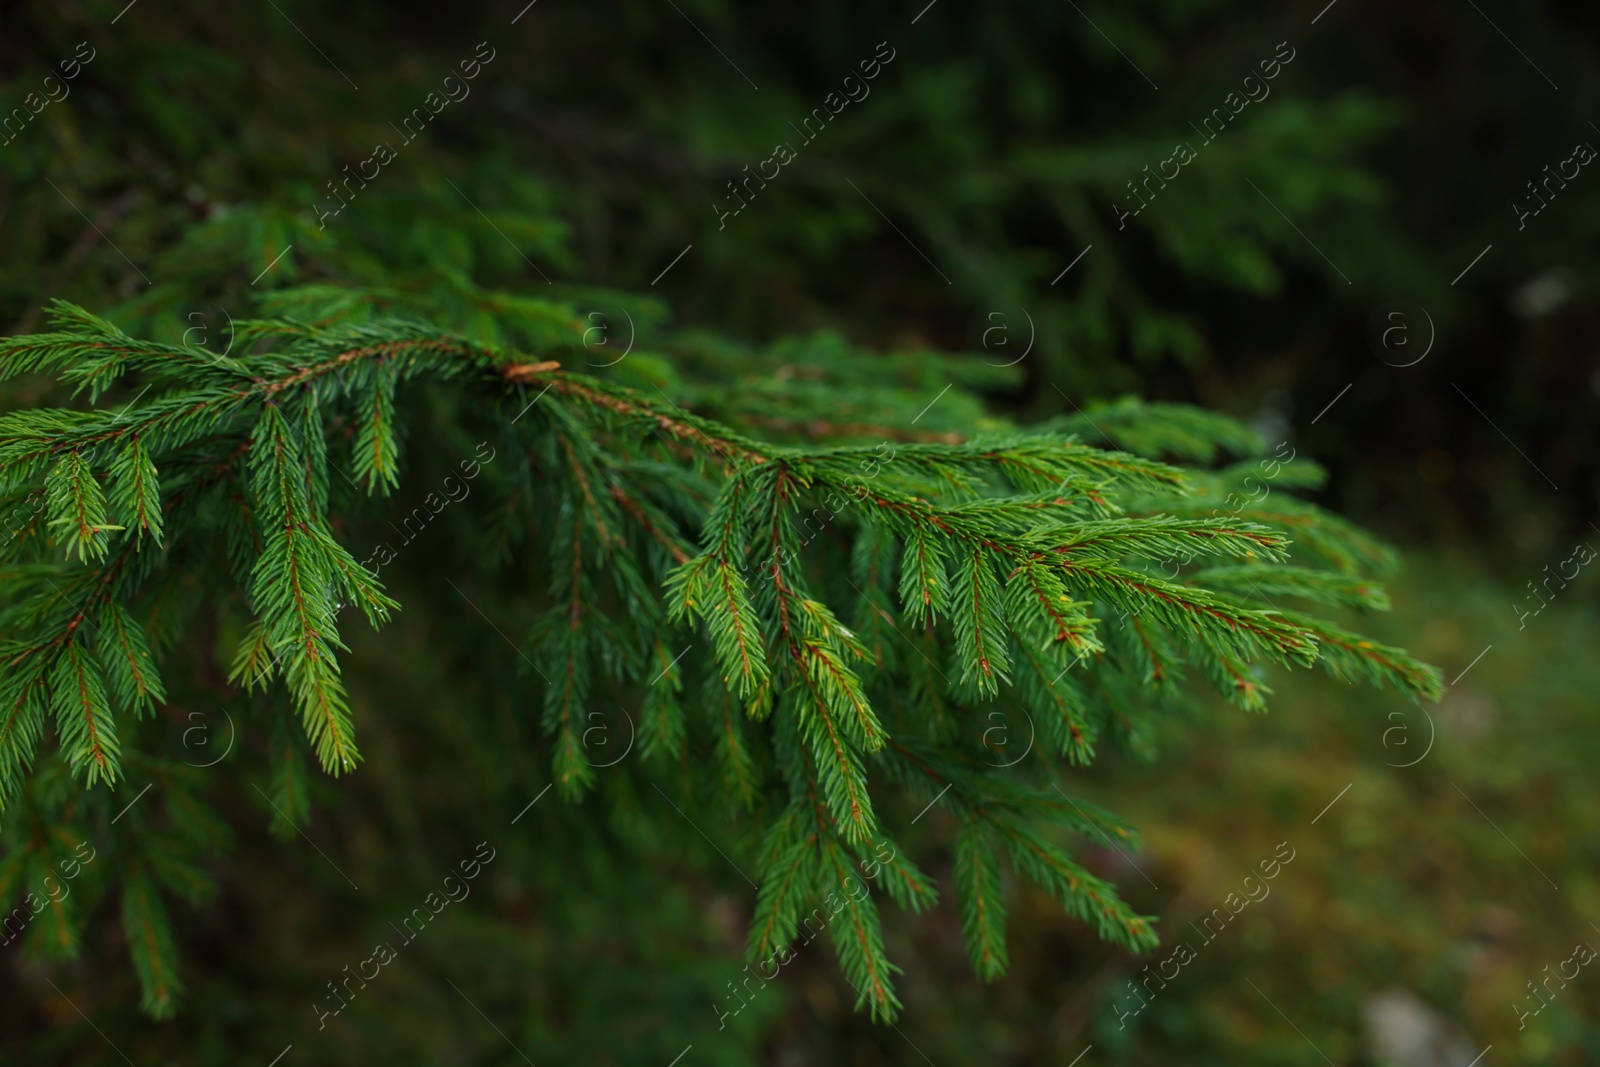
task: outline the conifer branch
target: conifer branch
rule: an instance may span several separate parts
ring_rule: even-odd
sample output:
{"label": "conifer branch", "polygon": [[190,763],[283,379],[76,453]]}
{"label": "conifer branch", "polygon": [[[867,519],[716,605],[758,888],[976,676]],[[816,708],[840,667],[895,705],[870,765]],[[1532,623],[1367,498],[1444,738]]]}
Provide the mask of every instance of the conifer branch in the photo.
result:
{"label": "conifer branch", "polygon": [[[0,498],[25,511],[7,534],[0,580],[0,805],[15,803],[40,762],[62,759],[91,787],[120,779],[125,719],[157,710],[189,615],[168,605],[205,605],[240,635],[228,680],[250,692],[281,679],[296,716],[278,715],[244,758],[262,761],[279,834],[310,814],[309,754],[331,775],[357,770],[361,758],[341,665],[340,612],[353,605],[375,629],[400,607],[349,538],[413,477],[421,389],[439,398],[445,440],[491,438],[504,458],[489,469],[489,505],[468,504],[450,520],[491,589],[515,574],[543,711],[538,721],[560,797],[616,787],[594,769],[585,735],[597,699],[635,711],[642,760],[712,770],[698,786],[719,816],[749,829],[758,887],[747,947],[755,960],[785,949],[824,906],[841,968],[875,1018],[899,1011],[874,889],[913,912],[930,907],[939,890],[883,832],[903,801],[936,806],[925,826],[955,825],[953,888],[973,969],[987,981],[1004,973],[1006,908],[998,857],[1107,939],[1139,952],[1155,943],[1153,928],[1057,842],[1070,833],[1133,842],[1133,832],[1099,809],[1040,788],[1041,760],[1000,768],[979,758],[993,708],[1019,704],[1037,720],[1043,748],[1085,765],[1103,739],[1137,744],[1155,704],[1185,699],[1184,665],[1242,707],[1265,708],[1265,665],[1306,666],[1432,698],[1442,689],[1437,670],[1310,615],[1277,610],[1275,596],[1364,609],[1386,606],[1374,580],[1393,557],[1359,530],[1288,494],[1320,476],[1306,462],[1277,464],[1271,492],[1237,507],[1228,495],[1257,468],[1196,469],[1164,463],[1260,453],[1256,435],[1222,416],[1125,400],[1049,425],[970,438],[917,428],[868,360],[846,359],[828,373],[866,389],[861,405],[818,422],[826,394],[781,383],[745,391],[687,377],[682,403],[568,369],[585,322],[568,304],[471,290],[474,301],[527,327],[486,342],[426,322],[412,294],[319,286],[273,294],[264,318],[238,321],[231,358],[136,339],[83,310],[57,304],[49,333],[0,340],[0,376],[46,371],[87,397],[88,410],[39,409],[0,415]],[[183,994],[161,891],[200,894],[204,874],[153,858],[123,886],[123,922],[147,1014],[170,1013]],[[806,437],[883,424],[880,444],[817,444]],[[132,383],[150,386],[121,408],[95,406]],[[537,336],[531,353],[500,345],[503,336]],[[720,354],[685,352],[682,366],[717,365]],[[79,919],[59,913],[69,948]]]}

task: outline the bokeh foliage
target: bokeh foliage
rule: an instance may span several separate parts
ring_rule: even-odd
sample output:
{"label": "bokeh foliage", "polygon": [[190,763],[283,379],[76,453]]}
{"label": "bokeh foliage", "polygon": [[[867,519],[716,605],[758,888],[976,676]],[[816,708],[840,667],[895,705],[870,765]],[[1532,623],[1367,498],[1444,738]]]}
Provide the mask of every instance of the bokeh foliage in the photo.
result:
{"label": "bokeh foliage", "polygon": [[[45,300],[60,295],[105,313],[131,334],[219,351],[261,291],[306,284],[387,290],[485,343],[536,344],[539,333],[499,293],[546,294],[637,328],[639,345],[612,373],[719,419],[759,406],[786,412],[757,432],[798,442],[837,437],[958,382],[916,428],[934,441],[987,428],[992,411],[1089,434],[1121,392],[1212,403],[1335,461],[1332,500],[1393,531],[1514,543],[1490,559],[1518,587],[1592,502],[1596,446],[1584,295],[1600,210],[1576,188],[1528,232],[1514,231],[1505,203],[1576,135],[1593,88],[1592,14],[1543,4],[1498,20],[1563,88],[1557,96],[1476,13],[1427,3],[1377,13],[1345,0],[1311,28],[1312,9],[1266,13],[1226,0],[1155,0],[1103,9],[1031,4],[963,7],[944,0],[923,14],[882,4],[767,9],[718,4],[582,6],[489,7],[134,5],[18,5],[0,42],[9,108],[86,39],[97,51],[71,88],[0,151],[0,322],[37,329]],[[667,1062],[701,1030],[741,954],[746,888],[688,824],[666,833],[636,799],[527,813],[480,888],[519,936],[463,907],[356,1008],[347,1031],[299,1041],[304,989],[368,953],[341,934],[405,912],[480,835],[482,797],[527,793],[544,771],[521,743],[515,655],[486,672],[473,650],[500,639],[434,573],[466,573],[464,515],[450,512],[431,533],[426,570],[392,572],[408,606],[377,642],[353,636],[348,680],[387,713],[366,716],[368,761],[351,780],[306,779],[312,837],[335,841],[382,886],[383,903],[356,905],[309,847],[264,836],[272,811],[243,790],[219,820],[195,822],[185,799],[208,771],[174,768],[117,826],[161,855],[163,885],[188,887],[179,939],[195,959],[184,1017],[152,1029],[116,932],[86,946],[80,970],[9,970],[38,997],[7,1006],[20,1055],[43,1062],[120,1062],[38,978],[75,973],[106,991],[90,1014],[139,1063],[179,1050],[201,1062],[266,1061],[292,1039],[306,1059],[512,1057],[478,1014],[435,977],[465,978],[489,1016],[518,1018],[543,1058]],[[1313,813],[1305,796],[1357,785],[1319,826],[1344,848],[1309,842],[1269,905],[1192,969],[1122,1054],[1274,1062],[1312,1054],[1230,978],[1240,966],[1336,1060],[1359,1055],[1357,1015],[1375,974],[1407,983],[1501,1049],[1544,1063],[1593,1045],[1576,988],[1528,1036],[1500,1032],[1510,999],[1593,909],[1530,905],[1528,871],[1438,777],[1447,772],[1577,900],[1590,891],[1559,846],[1593,821],[1581,794],[1586,665],[1553,652],[1591,638],[1579,589],[1531,635],[1496,629],[1501,595],[1459,557],[1397,590],[1390,640],[1457,669],[1492,641],[1453,727],[1468,739],[1485,703],[1499,711],[1483,740],[1448,742],[1410,778],[1374,768],[1388,727],[1371,703],[1279,682],[1278,713],[1190,721],[1146,739],[1155,764],[1118,760],[1093,771],[1097,799],[1143,826],[1154,881],[1209,888],[1206,856],[1248,866]],[[985,989],[966,977],[958,916],[944,904],[917,926],[887,926],[890,953],[905,953],[908,1035],[937,1062],[1011,1052],[1117,1048],[1098,990],[1106,951],[1067,929],[1011,947],[1012,979]],[[800,958],[794,976],[692,1055],[735,1064],[788,1049],[918,1063],[909,1041],[854,1018],[830,960]],[[205,718],[161,722],[170,752],[204,763],[230,735],[223,711],[266,730],[267,698],[237,695],[223,675],[240,635],[202,617],[192,690],[168,695]],[[1123,232],[1110,205],[1283,40],[1299,51],[1282,76]],[[897,58],[724,232],[710,207],[882,40]],[[1374,303],[1400,296],[1426,304],[1463,358],[1404,377],[1368,358],[1362,332]],[[400,146],[394,124],[485,38],[497,56],[416,142]],[[399,156],[324,230],[309,205],[385,140]],[[450,472],[449,411],[417,430],[405,508]],[[1568,491],[1556,498],[1449,388],[1455,380]],[[1152,914],[1171,903],[1110,852],[1098,867]],[[112,907],[104,852],[74,882],[73,908]],[[5,874],[36,882],[72,853],[37,826],[28,869]],[[7,407],[61,401],[43,378],[8,387]],[[1051,928],[1041,902],[1010,886],[1015,924]],[[419,792],[409,769],[442,762],[466,769]],[[1083,1019],[1042,1030],[1061,1002],[1087,997]],[[1443,451],[1449,470],[1418,485],[1417,454]],[[851,375],[857,345],[888,352],[887,365]],[[1528,314],[1527,283],[1543,280],[1557,310]],[[1313,427],[1305,421],[1352,379],[1344,409]],[[463,723],[469,711],[499,739],[493,760]],[[313,889],[287,896],[272,889],[287,864]],[[1458,289],[1448,282],[1490,240],[1497,246]],[[1003,372],[1021,348],[1023,310],[1037,339],[1028,360]],[[1409,843],[1443,834],[1427,870]],[[133,913],[124,928],[160,929],[163,919]],[[1520,708],[1540,709],[1538,726],[1510,726]],[[63,805],[76,787],[43,781]]]}

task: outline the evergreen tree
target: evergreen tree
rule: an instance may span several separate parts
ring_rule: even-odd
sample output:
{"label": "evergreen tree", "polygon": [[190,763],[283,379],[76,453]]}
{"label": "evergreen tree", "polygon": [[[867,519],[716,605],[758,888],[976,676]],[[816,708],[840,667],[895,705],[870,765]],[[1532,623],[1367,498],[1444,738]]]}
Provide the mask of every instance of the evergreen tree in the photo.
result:
{"label": "evergreen tree", "polygon": [[[579,303],[479,292],[470,337],[436,293],[315,286],[273,293],[258,318],[235,321],[227,353],[139,338],[75,305],[55,303],[49,331],[0,341],[0,370],[70,384],[80,404],[17,411],[0,418],[0,492],[10,521],[0,582],[0,790],[9,838],[4,885],[10,901],[81,841],[110,842],[93,868],[99,893],[114,894],[145,1010],[159,1017],[175,1011],[183,988],[169,901],[206,893],[205,853],[223,839],[215,798],[247,779],[270,804],[274,829],[289,836],[311,816],[310,774],[359,775],[363,756],[345,668],[349,627],[383,627],[401,608],[378,574],[455,495],[448,479],[408,513],[390,503],[424,441],[488,491],[453,527],[480,576],[509,588],[531,621],[513,647],[527,670],[514,701],[532,717],[561,803],[613,791],[619,818],[690,822],[739,843],[727,860],[757,888],[747,950],[754,965],[779,963],[825,928],[860,1007],[889,1020],[900,1007],[879,923],[882,901],[916,912],[954,892],[973,969],[988,980],[1006,969],[1002,860],[1107,940],[1138,951],[1157,943],[1152,924],[1073,858],[1067,834],[1137,843],[1133,829],[1054,782],[1106,744],[1138,745],[1142,725],[1186,697],[1190,673],[1246,710],[1265,708],[1267,665],[1303,666],[1433,699],[1441,688],[1436,670],[1278,600],[1382,608],[1387,550],[1287,491],[1318,484],[1316,465],[1266,449],[1242,424],[1189,408],[1124,401],[1030,430],[998,424],[971,437],[921,429],[922,414],[955,398],[907,389],[893,359],[869,359],[833,338],[753,352],[665,334],[663,348],[584,373],[597,344]],[[198,671],[219,639],[231,644],[231,684],[266,691],[232,777],[198,776],[152,743],[176,659]],[[956,822],[952,884],[937,886],[901,844],[886,805],[944,808]],[[97,904],[51,904],[24,935],[35,952],[72,957]],[[585,733],[596,707],[628,708],[637,754],[602,773]],[[1037,733],[1038,759],[995,758],[988,726],[1018,708]],[[159,783],[171,825],[117,824],[137,777]],[[849,423],[799,429],[789,390],[848,413]],[[729,391],[718,371],[731,358],[768,373],[775,390]],[[704,760],[709,769],[668,792],[657,779]],[[639,807],[652,788],[672,806]],[[476,658],[505,652],[489,637]]]}
{"label": "evergreen tree", "polygon": [[[1345,57],[1370,42],[1331,13],[1308,40],[1305,13],[1153,0],[1128,11],[939,6],[914,25],[897,5],[795,9],[535,7],[508,37],[509,11],[364,8],[333,21],[311,10],[170,4],[161,19],[104,18],[42,5],[0,48],[16,68],[99,48],[71,89],[0,151],[0,299],[20,336],[4,341],[0,433],[0,920],[40,997],[7,998],[33,1059],[67,1058],[37,978],[93,977],[98,1025],[123,1005],[168,1022],[139,1029],[139,1064],[192,1053],[226,1063],[263,1032],[316,1033],[322,1058],[448,1061],[480,1022],[442,980],[456,982],[520,1041],[509,1016],[555,1060],[592,1059],[597,1037],[621,1060],[665,1063],[735,1006],[726,979],[750,990],[824,931],[865,1021],[897,1016],[895,932],[959,924],[975,974],[997,979],[1032,884],[1106,941],[1139,952],[1164,931],[1121,899],[1090,852],[1137,844],[1135,829],[1086,799],[1113,749],[1145,754],[1161,717],[1208,725],[1213,693],[1260,711],[1275,663],[1436,697],[1436,671],[1329,621],[1384,608],[1390,551],[1300,495],[1322,485],[1320,467],[1231,419],[1179,404],[1084,399],[1127,389],[1242,409],[1194,371],[1231,318],[1250,316],[1253,337],[1336,336],[1337,300],[1388,297],[1431,275],[1430,308],[1499,268],[1492,256],[1456,291],[1445,283],[1482,245],[1427,212],[1381,211],[1374,172],[1436,171],[1449,133],[1407,139],[1403,164],[1379,158],[1398,112],[1351,81]],[[484,836],[502,851],[480,893],[325,1031],[304,1005],[348,963]],[[310,206],[484,36],[518,59],[500,59],[325,226]],[[1285,37],[1300,53],[1281,78],[1123,229],[1129,186]],[[901,53],[723,232],[711,208],[883,38]],[[1028,306],[1039,334],[1033,359],[971,355],[990,310]],[[1494,204],[1566,118],[1514,113],[1518,150],[1495,154]],[[778,1007],[759,998],[727,1030],[748,1063]],[[1582,224],[1522,246],[1527,271],[1568,254]],[[714,915],[744,912],[750,967],[738,972]],[[761,80],[753,93],[706,48],[700,26]],[[1376,42],[1370,68],[1405,69],[1410,43]],[[44,72],[29,66],[7,86],[21,100]],[[445,1026],[435,993],[466,1015]]]}

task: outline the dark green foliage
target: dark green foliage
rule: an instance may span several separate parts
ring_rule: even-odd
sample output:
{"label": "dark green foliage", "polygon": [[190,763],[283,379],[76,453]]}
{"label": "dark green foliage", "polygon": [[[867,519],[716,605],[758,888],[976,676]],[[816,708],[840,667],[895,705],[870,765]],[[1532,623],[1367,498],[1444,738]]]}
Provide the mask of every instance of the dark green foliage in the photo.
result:
{"label": "dark green foliage", "polygon": [[[1061,834],[1130,833],[1017,767],[987,758],[985,723],[1001,705],[1020,706],[1051,751],[1083,764],[1103,737],[1132,742],[1140,721],[1179,695],[1185,666],[1248,709],[1262,707],[1261,665],[1311,665],[1429,699],[1440,691],[1435,670],[1314,617],[1277,610],[1272,596],[1383,607],[1371,574],[1344,573],[1382,557],[1368,542],[1297,501],[1288,521],[1208,513],[1204,505],[1240,479],[1242,467],[1190,472],[1153,455],[1209,460],[1256,446],[1236,423],[1172,406],[1116,408],[1129,452],[1090,447],[1059,431],[1000,430],[951,443],[916,443],[911,408],[880,411],[882,443],[817,445],[753,437],[767,398],[723,397],[724,423],[620,383],[566,369],[582,347],[583,319],[570,303],[502,298],[494,337],[567,327],[531,354],[426,322],[428,301],[307,289],[274,295],[275,317],[237,321],[235,354],[203,361],[183,346],[137,341],[70,304],[53,310],[53,332],[0,340],[0,372],[48,370],[92,394],[142,387],[130,404],[20,411],[0,418],[0,493],[48,498],[48,530],[10,539],[5,570],[3,793],[14,805],[35,767],[66,766],[93,798],[124,777],[124,734],[165,695],[147,626],[163,628],[156,649],[184,638],[160,604],[198,572],[210,576],[202,603],[236,639],[232,682],[283,691],[262,739],[274,829],[287,833],[309,809],[303,744],[329,775],[358,770],[357,726],[342,669],[341,617],[353,607],[376,629],[399,607],[376,576],[386,558],[359,560],[336,531],[383,513],[382,498],[405,483],[404,426],[423,416],[423,398],[445,388],[463,404],[459,431],[506,514],[499,531],[548,578],[525,643],[559,796],[574,802],[601,785],[588,740],[596,706],[634,700],[642,766],[667,772],[691,751],[710,751],[718,773],[700,782],[716,818],[761,834],[749,858],[759,890],[749,949],[760,960],[827,926],[843,973],[875,1017],[899,1011],[874,888],[913,912],[933,902],[937,889],[888,838],[895,782],[913,804],[939,805],[959,819],[953,883],[974,968],[987,980],[1003,974],[1006,952],[1000,858],[1106,939],[1138,951],[1156,944],[1154,929],[1068,853]],[[169,1015],[181,994],[158,854],[129,853],[121,880],[122,920],[148,1013]],[[1340,570],[1285,565],[1303,540]],[[54,926],[68,953],[86,916],[61,916]]]}
{"label": "dark green foliage", "polygon": [[[1302,453],[1382,455],[1316,499],[1405,522],[1368,491],[1377,470],[1408,500],[1417,488],[1405,441],[1454,451],[1465,486],[1503,444],[1448,390],[1391,390],[1384,434],[1351,433],[1370,375],[1318,426],[1304,422],[1355,374],[1361,324],[1379,299],[1424,301],[1463,358],[1418,369],[1496,368],[1469,392],[1564,488],[1591,455],[1587,418],[1556,448],[1528,399],[1562,367],[1571,404],[1588,395],[1587,367],[1536,321],[1534,359],[1496,329],[1507,293],[1555,263],[1584,263],[1595,212],[1506,240],[1478,225],[1583,116],[1524,106],[1529,71],[1487,21],[1397,6],[1386,34],[1347,8],[1261,11],[1215,0],[1089,5],[897,6],[537,5],[513,28],[498,7],[139,4],[23,5],[0,44],[11,106],[85,36],[101,53],[61,101],[0,150],[0,300],[12,329],[0,512],[0,899],[13,903],[87,837],[100,856],[28,925],[17,958],[79,959],[48,972],[138,1062],[267,1062],[290,1039],[309,1061],[518,1059],[441,978],[457,981],[535,1060],[668,1062],[787,1056],[810,1025],[819,975],[790,978],[716,1046],[698,1037],[747,928],[752,961],[783,951],[845,976],[872,1018],[928,1003],[910,943],[961,927],[977,975],[1015,974],[982,1008],[1093,976],[1100,949],[1041,936],[1040,899],[1122,946],[1173,932],[1105,891],[1108,843],[1134,850],[1134,833],[1082,799],[1138,781],[1119,754],[1223,732],[1191,726],[1196,682],[1260,711],[1279,662],[1431,695],[1439,676],[1351,628],[1353,612],[1384,609],[1390,550],[1299,494],[1322,488],[1322,469],[1276,445],[1275,415],[1292,415]],[[504,824],[553,780],[496,877],[406,968],[311,1045],[304,1003],[461,845]],[[307,206],[484,36],[506,56],[325,229]],[[1280,38],[1301,50],[1286,75],[1123,231],[1111,203]],[[882,37],[901,55],[725,232],[706,208]],[[53,992],[9,1005],[30,1060],[68,1062]],[[1553,17],[1534,5],[1504,27],[1578,101],[1579,70],[1552,65]],[[1413,93],[1426,120],[1391,138],[1400,111],[1363,85]],[[1455,42],[1455,59],[1416,77],[1414,40]],[[1495,493],[1494,511],[1519,528],[1541,517],[1523,498]],[[1449,664],[1432,627],[1383,630]],[[1175,807],[1212,784],[1213,761],[1195,758]],[[468,498],[436,510],[467,461],[482,467]],[[969,1000],[950,1027],[995,1054]],[[1493,237],[1496,248],[1457,289],[1449,279]],[[1135,792],[1171,800],[1168,764]],[[1233,795],[1206,797],[1231,842]],[[762,84],[750,91],[690,21]],[[840,966],[805,948],[825,925]],[[1259,427],[1169,400],[1200,397]],[[387,344],[312,378],[303,369]],[[1054,417],[1018,428],[995,411]]]}

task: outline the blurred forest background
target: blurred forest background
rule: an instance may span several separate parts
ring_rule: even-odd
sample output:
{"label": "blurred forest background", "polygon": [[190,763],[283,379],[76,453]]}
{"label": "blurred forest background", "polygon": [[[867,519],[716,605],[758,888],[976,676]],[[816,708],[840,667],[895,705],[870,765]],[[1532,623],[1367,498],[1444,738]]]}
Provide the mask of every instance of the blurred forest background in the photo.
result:
{"label": "blurred forest background", "polygon": [[[739,975],[750,893],[688,825],[671,840],[629,831],[628,814],[542,803],[495,845],[478,903],[458,908],[335,1027],[319,1034],[308,1002],[367,949],[385,917],[404,912],[548,776],[531,754],[491,767],[466,743],[462,717],[512,714],[495,689],[513,676],[469,673],[466,649],[487,633],[430,571],[451,554],[448,528],[385,576],[408,607],[383,637],[353,640],[350,672],[372,703],[368,761],[353,778],[315,781],[313,837],[385,876],[357,900],[305,844],[268,838],[264,805],[241,803],[207,849],[218,891],[175,915],[190,994],[173,1020],[145,1019],[120,946],[89,943],[78,963],[35,962],[16,944],[0,951],[0,1044],[8,1063],[122,1063],[92,1024],[138,1065],[196,1063],[340,1062],[513,1064],[522,1054],[438,978],[451,977],[536,1063],[666,1064],[692,1042],[685,1064],[1066,1064],[1091,1044],[1083,1064],[1454,1064],[1589,1064],[1600,1058],[1600,978],[1547,979],[1578,941],[1600,944],[1596,577],[1547,584],[1581,544],[1600,545],[1599,299],[1600,183],[1576,145],[1600,146],[1600,9],[1574,0],[1244,3],[1239,0],[750,4],[684,0],[626,4],[63,2],[9,3],[0,19],[0,112],[34,101],[0,136],[0,329],[31,330],[51,296],[77,301],[134,332],[218,347],[261,292],[292,283],[434,284],[469,316],[479,287],[617,296],[611,341],[671,329],[794,355],[844,339],[877,351],[966,353],[992,415],[1023,421],[1080,415],[1127,394],[1197,403],[1238,416],[1332,469],[1319,500],[1403,547],[1407,571],[1371,632],[1443,667],[1450,689],[1428,710],[1310,676],[1278,679],[1274,713],[1169,723],[1141,754],[1106,756],[1079,787],[1143,829],[1143,852],[1094,856],[1173,944],[1284,841],[1296,856],[1249,909],[1137,1015],[1119,1022],[1143,966],[1017,889],[1008,977],[987,987],[969,973],[953,908],[885,919],[908,1010],[894,1028],[857,1015],[831,961],[808,957],[721,1032],[712,1006]],[[410,138],[400,124],[474,54],[482,72]],[[175,714],[171,733],[190,744],[188,710],[247,706],[216,679]],[[359,169],[383,143],[393,154],[339,213],[328,183]],[[930,432],[969,432],[982,410],[952,401],[928,412]],[[797,127],[834,92],[852,98],[812,141]],[[791,388],[728,363],[725,390]],[[795,150],[774,179],[743,184],[783,141]],[[1218,134],[1199,129],[1218,107],[1237,113]],[[41,401],[24,387],[0,395],[6,407]],[[1175,143],[1195,153],[1172,177]]]}

